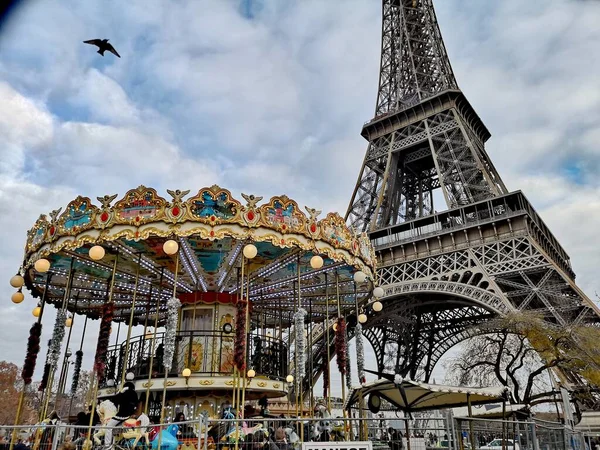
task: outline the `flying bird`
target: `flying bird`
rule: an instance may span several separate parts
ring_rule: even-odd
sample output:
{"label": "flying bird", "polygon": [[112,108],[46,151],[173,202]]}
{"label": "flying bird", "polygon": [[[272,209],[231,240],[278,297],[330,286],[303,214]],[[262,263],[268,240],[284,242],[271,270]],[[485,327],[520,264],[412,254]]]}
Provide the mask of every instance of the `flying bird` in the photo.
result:
{"label": "flying bird", "polygon": [[103,57],[105,51],[108,51],[120,58],[120,56],[113,46],[109,43],[109,39],[91,39],[93,40],[89,40],[83,41],[84,43],[92,45],[96,45],[99,49],[97,53],[101,54]]}

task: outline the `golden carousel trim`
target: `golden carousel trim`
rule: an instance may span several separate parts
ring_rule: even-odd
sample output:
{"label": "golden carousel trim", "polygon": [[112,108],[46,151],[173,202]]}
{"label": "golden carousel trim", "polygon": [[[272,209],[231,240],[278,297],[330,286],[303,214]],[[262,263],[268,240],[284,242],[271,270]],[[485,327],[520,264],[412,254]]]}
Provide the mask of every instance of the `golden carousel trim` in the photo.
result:
{"label": "golden carousel trim", "polygon": [[155,189],[142,186],[128,191],[123,198],[111,206],[117,195],[97,197],[102,207],[94,206],[88,197],[79,196],[68,204],[64,212],[60,214],[62,208],[52,211],[48,216],[42,214],[28,232],[23,267],[28,268],[37,260],[62,250],[73,250],[87,244],[91,245],[114,241],[121,238],[136,241],[144,240],[150,237],[184,237],[195,235],[211,241],[230,237],[241,240],[251,238],[256,242],[269,242],[278,247],[295,247],[323,254],[336,261],[343,261],[372,276],[376,261],[374,252],[366,233],[357,233],[346,225],[343,218],[336,213],[330,213],[323,219],[317,219],[321,211],[306,207],[308,216],[303,213],[296,202],[284,195],[272,197],[267,204],[257,205],[264,198],[243,194],[245,205],[234,198],[227,189],[215,185],[199,190],[197,194],[186,200],[182,199],[191,191],[167,190],[172,198],[170,202],[158,195]]}

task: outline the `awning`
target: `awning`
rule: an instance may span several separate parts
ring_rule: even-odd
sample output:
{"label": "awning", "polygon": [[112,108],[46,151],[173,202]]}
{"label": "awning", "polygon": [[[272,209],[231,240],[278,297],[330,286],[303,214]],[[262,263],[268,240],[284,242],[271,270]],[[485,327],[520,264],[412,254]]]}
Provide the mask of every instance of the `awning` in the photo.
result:
{"label": "awning", "polygon": [[344,405],[346,409],[357,403],[362,395],[363,399],[367,400],[371,410],[373,404],[377,404],[378,398],[386,401],[395,407],[404,411],[411,412],[425,410],[466,406],[469,402],[473,405],[497,402],[503,400],[506,391],[504,387],[479,388],[441,385],[431,384],[409,380],[404,380],[399,383],[394,381],[384,380],[379,380],[364,385],[351,391]]}
{"label": "awning", "polygon": [[[527,410],[527,405],[522,404],[508,405],[508,404],[503,408],[503,404],[485,404],[485,405],[472,406],[471,417],[500,418],[502,418],[504,412],[506,417],[510,416],[519,412],[525,413]],[[468,408],[466,407],[461,407],[459,408],[453,408],[453,417],[469,417]]]}

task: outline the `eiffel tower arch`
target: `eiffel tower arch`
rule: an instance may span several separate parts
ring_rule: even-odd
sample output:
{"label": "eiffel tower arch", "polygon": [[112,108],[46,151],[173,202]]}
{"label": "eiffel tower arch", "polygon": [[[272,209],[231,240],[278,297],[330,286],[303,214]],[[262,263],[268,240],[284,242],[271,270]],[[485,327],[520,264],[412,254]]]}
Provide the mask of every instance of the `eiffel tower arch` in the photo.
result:
{"label": "eiffel tower arch", "polygon": [[[441,356],[454,345],[477,334],[475,326],[512,311],[534,311],[544,315],[547,320],[561,326],[599,322],[599,309],[577,286],[568,255],[521,191],[508,191],[485,149],[485,144],[491,134],[459,88],[452,70],[435,16],[432,0],[383,0],[381,65],[375,117],[364,125],[361,133],[369,144],[346,216],[347,221],[358,230],[369,232],[378,257],[379,284],[384,288],[384,311],[372,314],[365,326],[365,335],[375,350],[378,371],[428,380]],[[441,192],[444,204],[434,205],[435,191]],[[569,374],[562,374],[564,383],[578,384]]]}

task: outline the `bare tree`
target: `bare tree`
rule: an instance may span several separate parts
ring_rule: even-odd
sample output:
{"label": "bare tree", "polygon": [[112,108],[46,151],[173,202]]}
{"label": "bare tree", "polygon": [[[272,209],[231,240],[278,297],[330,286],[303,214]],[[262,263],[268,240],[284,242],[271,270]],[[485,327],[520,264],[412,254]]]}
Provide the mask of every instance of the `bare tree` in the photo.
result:
{"label": "bare tree", "polygon": [[509,388],[513,402],[533,405],[542,400],[552,388],[548,372],[553,368],[560,368],[577,377],[592,389],[596,389],[600,383],[598,368],[600,364],[600,354],[595,343],[600,341],[600,330],[592,326],[581,326],[570,328],[561,328],[547,322],[535,315],[519,313],[492,321],[478,330],[481,334],[465,343],[460,354],[446,365],[448,371],[447,378],[450,382],[467,385],[482,386],[501,385]]}

